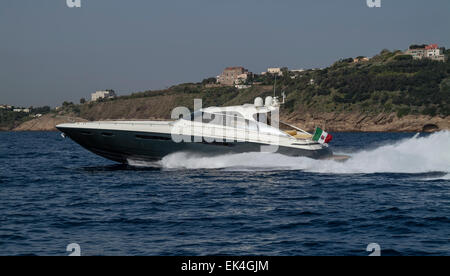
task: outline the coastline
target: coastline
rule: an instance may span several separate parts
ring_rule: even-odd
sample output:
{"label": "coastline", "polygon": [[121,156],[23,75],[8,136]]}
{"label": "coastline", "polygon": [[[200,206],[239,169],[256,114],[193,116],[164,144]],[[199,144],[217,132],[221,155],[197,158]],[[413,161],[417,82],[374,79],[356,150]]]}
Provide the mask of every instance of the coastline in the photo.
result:
{"label": "coastline", "polygon": [[[330,131],[327,129],[329,133],[430,133],[444,131],[450,131],[446,129],[442,130],[432,131],[365,131],[351,130],[333,131],[335,130]],[[0,133],[27,133],[27,132],[32,133],[45,132],[43,133],[49,132],[47,133],[53,132],[57,133],[61,131],[57,130],[0,130]]]}
{"label": "coastline", "polygon": [[385,114],[343,113],[325,113],[320,115],[307,113],[300,117],[296,113],[281,118],[289,123],[302,127],[306,130],[312,132],[317,125],[330,132],[433,132],[445,130],[450,130],[450,117],[446,117],[418,115],[408,115],[398,118],[395,113]]}
{"label": "coastline", "polygon": [[82,118],[71,116],[66,116],[51,114],[46,114],[44,116],[27,121],[14,128],[9,130],[14,132],[27,131],[57,131],[56,125],[66,123],[80,122],[84,122],[89,121]]}
{"label": "coastline", "polygon": [[[376,133],[387,132],[435,132],[439,131],[450,130],[450,117],[446,117],[417,115],[409,115],[399,118],[394,113],[388,114],[378,114],[338,113],[331,113],[315,114],[309,113],[301,114],[292,113],[290,114],[282,114],[281,119],[282,120],[302,128],[312,133],[317,125],[329,132],[372,132]],[[65,116],[50,114],[23,123],[12,129],[0,129],[0,131],[25,132],[28,131],[57,131],[56,125],[64,123],[83,122],[90,121],[83,118],[71,116]],[[134,118],[122,118],[127,120],[131,120]],[[162,118],[159,120],[166,120]]]}

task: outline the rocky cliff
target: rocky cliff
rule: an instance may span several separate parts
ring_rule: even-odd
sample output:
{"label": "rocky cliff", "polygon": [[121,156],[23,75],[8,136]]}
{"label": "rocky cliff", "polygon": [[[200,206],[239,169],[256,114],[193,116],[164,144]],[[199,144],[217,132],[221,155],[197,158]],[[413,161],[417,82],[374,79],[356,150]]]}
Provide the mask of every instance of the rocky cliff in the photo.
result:
{"label": "rocky cliff", "polygon": [[385,114],[374,114],[370,115],[358,113],[327,113],[316,115],[310,113],[302,114],[288,114],[281,117],[286,121],[304,128],[309,131],[313,131],[316,126],[320,126],[328,131],[335,132],[431,132],[443,130],[450,130],[450,117],[443,118],[436,116],[435,117],[420,115],[409,115],[399,118],[395,113]]}
{"label": "rocky cliff", "polygon": [[80,122],[87,121],[86,119],[75,117],[67,116],[63,116],[52,114],[48,114],[38,118],[36,118],[25,122],[12,130],[17,131],[55,131],[57,130],[55,126],[59,124],[65,123],[76,122]]}
{"label": "rocky cliff", "polygon": [[[394,113],[367,114],[354,112],[350,113],[340,113],[334,112],[324,113],[302,112],[297,111],[292,113],[281,112],[281,120],[296,125],[309,131],[313,131],[317,125],[331,132],[404,132],[426,132],[444,130],[450,130],[450,117],[446,117],[418,115],[407,115],[400,118]],[[165,101],[162,97],[157,100],[152,100],[139,101],[134,108],[128,109],[123,109],[123,103],[119,105],[111,104],[96,105],[94,109],[86,113],[93,120],[118,119],[169,119],[171,108],[176,106],[173,98],[166,99],[172,103],[165,105]],[[48,114],[39,118],[28,121],[15,128],[14,131],[55,131],[56,124],[84,121],[89,121],[85,118],[70,116]]]}

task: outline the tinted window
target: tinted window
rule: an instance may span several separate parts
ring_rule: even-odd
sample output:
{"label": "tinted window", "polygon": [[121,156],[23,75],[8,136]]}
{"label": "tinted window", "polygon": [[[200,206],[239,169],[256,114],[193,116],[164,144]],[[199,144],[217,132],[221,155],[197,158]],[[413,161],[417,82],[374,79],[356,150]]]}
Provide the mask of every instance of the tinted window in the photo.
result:
{"label": "tinted window", "polygon": [[257,113],[253,115],[253,117],[255,120],[264,124],[271,125],[271,112],[267,112],[269,113]]}
{"label": "tinted window", "polygon": [[192,113],[191,114],[191,121],[196,121],[205,123],[209,123],[213,121],[215,117],[215,114],[207,113],[201,111],[197,111]]}

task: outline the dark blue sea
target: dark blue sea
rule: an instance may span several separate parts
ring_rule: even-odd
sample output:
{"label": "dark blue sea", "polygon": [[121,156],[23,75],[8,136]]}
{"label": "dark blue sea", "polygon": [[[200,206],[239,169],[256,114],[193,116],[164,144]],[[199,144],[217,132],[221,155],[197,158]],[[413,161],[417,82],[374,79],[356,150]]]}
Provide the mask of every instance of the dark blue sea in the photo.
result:
{"label": "dark blue sea", "polygon": [[167,157],[158,164],[145,164],[131,160],[129,165],[119,165],[90,153],[68,139],[63,139],[58,132],[1,132],[0,137],[0,255],[67,255],[66,246],[71,243],[79,243],[82,255],[342,255],[370,255],[366,250],[368,243],[378,243],[381,249],[381,255],[450,255],[450,131],[432,134],[398,133],[333,133],[335,138],[331,144],[335,152],[352,155],[348,162],[322,161],[264,153],[239,154],[205,158],[179,153]]}

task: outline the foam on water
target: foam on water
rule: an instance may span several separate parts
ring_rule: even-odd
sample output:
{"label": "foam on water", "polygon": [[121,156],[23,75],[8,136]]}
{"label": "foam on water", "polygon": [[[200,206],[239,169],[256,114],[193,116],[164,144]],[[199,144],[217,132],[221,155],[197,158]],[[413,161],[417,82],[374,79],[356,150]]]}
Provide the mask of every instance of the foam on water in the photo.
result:
{"label": "foam on water", "polygon": [[136,160],[129,158],[131,159],[127,159],[128,166],[129,165],[135,167],[153,167],[151,168],[157,167],[161,167],[161,166],[160,162],[151,162],[140,160]]}
{"label": "foam on water", "polygon": [[278,154],[264,153],[249,153],[233,154],[211,157],[203,157],[181,152],[166,156],[161,162],[162,168],[179,169],[226,169],[237,170],[241,169],[266,170],[301,170],[310,172],[329,173],[411,173],[444,172],[450,173],[450,132],[444,131],[424,137],[415,136],[409,139],[405,139],[391,144],[384,145],[374,149],[361,151],[348,154],[353,157],[344,163],[331,160],[315,160],[303,157],[291,157]]}
{"label": "foam on water", "polygon": [[443,180],[450,180],[450,174],[448,174],[438,177],[429,177],[422,180],[430,181]]}

